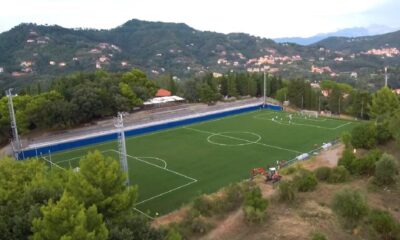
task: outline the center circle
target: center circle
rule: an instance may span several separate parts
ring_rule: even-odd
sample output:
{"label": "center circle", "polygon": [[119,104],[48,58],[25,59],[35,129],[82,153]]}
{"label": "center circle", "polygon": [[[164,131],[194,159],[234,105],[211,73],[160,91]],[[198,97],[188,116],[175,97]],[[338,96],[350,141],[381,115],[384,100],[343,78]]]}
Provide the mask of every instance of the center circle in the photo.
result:
{"label": "center circle", "polygon": [[207,141],[212,144],[223,146],[242,146],[247,145],[254,144],[258,143],[261,139],[262,137],[258,134],[250,132],[230,131],[228,132],[223,132],[212,134],[208,136]]}

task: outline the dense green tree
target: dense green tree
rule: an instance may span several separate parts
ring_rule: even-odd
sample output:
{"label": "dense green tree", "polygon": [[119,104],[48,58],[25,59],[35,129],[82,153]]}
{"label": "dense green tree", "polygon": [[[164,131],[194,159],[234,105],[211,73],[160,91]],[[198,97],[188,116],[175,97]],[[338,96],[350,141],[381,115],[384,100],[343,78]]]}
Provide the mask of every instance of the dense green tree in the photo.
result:
{"label": "dense green tree", "polygon": [[200,85],[197,88],[199,99],[202,103],[203,102],[210,104],[218,100],[219,96],[218,95],[210,85],[204,83]]}
{"label": "dense green tree", "polygon": [[130,210],[133,206],[137,197],[137,187],[127,187],[125,184],[127,176],[120,169],[118,161],[109,157],[106,157],[98,151],[94,151],[89,153],[79,161],[80,171],[71,175],[67,187],[68,191],[80,202],[84,203],[85,207],[89,207],[93,205],[97,206],[99,213],[103,214],[106,220],[111,220],[120,216],[125,212]]}
{"label": "dense green tree", "polygon": [[237,90],[236,82],[235,78],[229,78],[227,84],[227,95],[230,97],[236,97],[238,95]]}
{"label": "dense green tree", "polygon": [[198,88],[198,83],[195,81],[197,80],[187,80],[183,85],[183,91],[184,93],[183,97],[189,101],[194,102],[198,102],[200,99]]}
{"label": "dense green tree", "polygon": [[371,103],[369,106],[370,116],[374,119],[375,119],[379,122],[389,118],[390,117],[400,108],[400,102],[398,97],[389,88],[385,87],[384,87],[377,92],[373,95]]}
{"label": "dense green tree", "polygon": [[351,139],[351,143],[353,147],[358,148],[363,148],[368,149],[373,148],[376,144],[377,143],[376,136],[377,138],[377,133],[376,126],[372,123],[364,123],[359,125],[352,129],[351,135],[352,135]]}
{"label": "dense green tree", "polygon": [[400,127],[399,129],[400,123],[400,111],[396,111],[393,115],[388,122],[388,128],[392,136],[396,139],[399,144],[400,142]]}
{"label": "dense green tree", "polygon": [[330,94],[328,98],[329,110],[333,113],[337,114],[342,112],[343,106],[340,106],[343,104],[343,100],[342,93],[339,87],[338,88],[336,84],[332,89]]}
{"label": "dense green tree", "polygon": [[355,90],[351,92],[350,97],[350,105],[348,110],[347,108],[347,112],[358,118],[364,119],[368,119],[369,117],[368,105],[372,104],[371,103],[372,97],[370,93],[365,91],[364,91]]}
{"label": "dense green tree", "polygon": [[63,185],[66,180],[66,176],[64,172],[55,170],[49,173],[45,165],[37,160],[28,160],[21,162],[6,158],[0,160],[0,233],[1,239],[27,239],[31,232],[31,225],[33,218],[40,216],[40,207],[44,204],[51,198],[55,200],[59,199],[64,189]]}
{"label": "dense green tree", "polygon": [[141,240],[159,240],[163,239],[166,233],[161,229],[156,229],[151,227],[151,223],[147,217],[140,215],[135,214],[131,211],[126,211],[128,212],[123,213],[121,217],[117,221],[113,221],[108,224],[109,232],[109,239],[112,240],[140,239]]}
{"label": "dense green tree", "polygon": [[60,200],[56,203],[50,200],[47,206],[41,207],[42,217],[34,219],[32,225],[33,236],[32,239],[37,240],[70,239],[90,239],[94,240],[101,239],[107,239],[108,235],[108,231],[103,221],[102,215],[98,213],[95,205],[91,206],[87,209],[72,196],[67,192],[64,193]]}
{"label": "dense green tree", "polygon": [[288,93],[288,88],[284,87],[286,88],[283,88],[279,89],[276,93],[276,99],[281,102],[284,102],[286,99],[286,97]]}
{"label": "dense green tree", "polygon": [[292,105],[296,106],[301,108],[304,107],[304,98],[306,86],[306,84],[304,80],[297,79],[289,82],[287,96],[288,99]]}

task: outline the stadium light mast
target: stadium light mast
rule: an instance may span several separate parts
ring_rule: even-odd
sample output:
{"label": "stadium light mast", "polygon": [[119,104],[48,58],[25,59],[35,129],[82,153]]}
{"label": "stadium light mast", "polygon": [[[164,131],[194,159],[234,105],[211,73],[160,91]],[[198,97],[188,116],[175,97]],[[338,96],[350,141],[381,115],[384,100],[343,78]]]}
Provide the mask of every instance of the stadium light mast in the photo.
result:
{"label": "stadium light mast", "polygon": [[12,90],[11,88],[7,90],[6,91],[6,95],[8,98],[8,106],[10,119],[11,123],[12,135],[11,144],[13,151],[14,156],[18,161],[19,157],[19,153],[21,149],[21,144],[20,139],[18,133],[16,119],[15,114],[12,97]]}
{"label": "stadium light mast", "polygon": [[115,121],[115,127],[118,128],[118,139],[119,153],[121,170],[127,174],[126,184],[128,187],[129,183],[129,177],[127,160],[126,145],[125,140],[125,136],[123,118],[123,114],[120,112],[118,112],[118,115],[116,120]]}

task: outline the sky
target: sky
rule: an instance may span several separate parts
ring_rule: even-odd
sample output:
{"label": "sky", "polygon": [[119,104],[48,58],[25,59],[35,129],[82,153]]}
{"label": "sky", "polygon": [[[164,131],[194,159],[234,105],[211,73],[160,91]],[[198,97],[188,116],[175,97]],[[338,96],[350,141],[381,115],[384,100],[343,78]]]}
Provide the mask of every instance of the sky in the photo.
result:
{"label": "sky", "polygon": [[340,29],[354,27],[367,27],[373,25],[383,25],[395,28],[400,28],[399,0],[200,0],[82,0],[2,0],[0,4],[0,32],[6,31],[21,23],[54,24],[70,28],[81,27],[86,28],[109,29],[121,25],[132,18],[151,21],[174,22],[185,23],[196,29],[226,33],[235,32],[242,32],[257,36],[270,38],[285,37],[306,37],[321,33],[332,32]]}

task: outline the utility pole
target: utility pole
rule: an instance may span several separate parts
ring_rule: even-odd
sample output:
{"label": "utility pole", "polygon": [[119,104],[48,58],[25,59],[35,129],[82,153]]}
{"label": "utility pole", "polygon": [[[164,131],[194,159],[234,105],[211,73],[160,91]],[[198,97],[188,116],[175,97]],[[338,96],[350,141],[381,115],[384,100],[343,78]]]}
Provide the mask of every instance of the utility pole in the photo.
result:
{"label": "utility pole", "polygon": [[341,98],[339,96],[339,117],[341,112],[341,111],[340,107],[341,108],[340,104],[341,106]]}
{"label": "utility pole", "polygon": [[22,147],[20,141],[20,139],[18,133],[16,119],[15,114],[12,97],[12,92],[11,94],[12,89],[8,89],[7,91],[6,89],[6,95],[8,98],[8,102],[9,114],[11,122],[12,136],[11,144],[13,151],[14,156],[18,161],[19,157],[19,153]]}
{"label": "utility pole", "polygon": [[265,108],[266,102],[266,73],[264,68],[264,95],[263,104],[263,108]]}
{"label": "utility pole", "polygon": [[302,94],[302,111],[304,108],[304,98]]}
{"label": "utility pole", "polygon": [[125,139],[124,127],[123,118],[123,114],[120,112],[118,112],[118,115],[116,120],[115,121],[115,126],[118,130],[119,128],[118,134],[119,152],[120,160],[120,164],[121,170],[127,174],[127,178],[125,183],[128,187],[129,185],[129,176],[127,160],[126,146]]}

